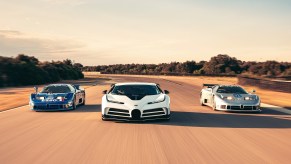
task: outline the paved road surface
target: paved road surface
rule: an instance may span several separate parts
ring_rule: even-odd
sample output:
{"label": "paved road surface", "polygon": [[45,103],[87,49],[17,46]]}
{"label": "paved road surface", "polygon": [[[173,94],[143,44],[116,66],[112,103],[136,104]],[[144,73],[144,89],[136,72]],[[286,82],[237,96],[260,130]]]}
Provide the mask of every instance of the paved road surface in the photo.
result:
{"label": "paved road surface", "polygon": [[165,121],[154,121],[142,123],[114,122],[102,121],[100,111],[101,91],[107,89],[110,85],[94,86],[87,89],[87,105],[81,107],[74,111],[60,112],[38,112],[30,111],[27,106],[0,113],[0,164],[23,163],[63,163],[101,163],[135,163],[177,163],[181,164],[188,163],[291,163],[291,116],[285,114],[266,109],[263,114],[247,114],[216,112],[207,107],[200,106],[198,100],[200,88],[196,86],[182,83],[176,83],[160,79],[153,79],[130,77],[115,77],[117,81],[152,81],[160,83],[161,87],[170,91],[171,100],[172,118],[169,122]]}

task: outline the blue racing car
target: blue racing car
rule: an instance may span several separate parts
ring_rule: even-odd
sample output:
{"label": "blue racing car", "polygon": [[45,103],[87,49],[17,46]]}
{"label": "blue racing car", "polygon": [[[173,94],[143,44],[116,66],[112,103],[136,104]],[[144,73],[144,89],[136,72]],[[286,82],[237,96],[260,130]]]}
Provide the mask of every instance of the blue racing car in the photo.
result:
{"label": "blue racing car", "polygon": [[38,92],[38,88],[36,86],[35,89],[36,92],[31,94],[29,103],[32,110],[39,111],[48,111],[69,110],[74,110],[79,105],[84,105],[85,103],[85,90],[80,87],[79,85],[65,84],[50,84],[52,85],[45,86],[41,92]]}

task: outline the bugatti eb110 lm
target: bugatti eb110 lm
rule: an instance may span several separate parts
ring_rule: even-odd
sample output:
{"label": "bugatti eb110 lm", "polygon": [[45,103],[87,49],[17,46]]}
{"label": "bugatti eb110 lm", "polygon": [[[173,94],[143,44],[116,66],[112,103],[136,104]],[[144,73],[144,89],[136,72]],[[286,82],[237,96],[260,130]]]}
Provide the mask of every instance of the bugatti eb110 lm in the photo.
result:
{"label": "bugatti eb110 lm", "polygon": [[29,103],[32,110],[39,111],[48,111],[67,110],[71,110],[75,109],[79,105],[84,105],[85,103],[85,90],[78,85],[66,84],[50,84],[52,85],[45,86],[42,91],[38,92],[38,88],[36,86],[35,89],[36,92],[31,94]]}

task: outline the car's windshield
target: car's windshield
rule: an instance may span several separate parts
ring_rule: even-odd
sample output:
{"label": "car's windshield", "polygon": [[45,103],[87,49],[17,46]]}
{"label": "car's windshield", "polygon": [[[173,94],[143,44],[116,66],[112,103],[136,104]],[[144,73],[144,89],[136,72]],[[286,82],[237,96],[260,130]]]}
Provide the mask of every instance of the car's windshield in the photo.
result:
{"label": "car's windshield", "polygon": [[118,86],[115,86],[112,91],[111,93],[113,94],[120,95],[156,95],[161,93],[157,86],[153,85],[122,85]]}
{"label": "car's windshield", "polygon": [[232,93],[243,94],[247,94],[247,93],[243,88],[236,86],[222,86],[217,89],[217,93]]}
{"label": "car's windshield", "polygon": [[42,93],[67,93],[71,92],[70,88],[68,86],[64,85],[53,85],[45,87],[44,88],[41,92]]}

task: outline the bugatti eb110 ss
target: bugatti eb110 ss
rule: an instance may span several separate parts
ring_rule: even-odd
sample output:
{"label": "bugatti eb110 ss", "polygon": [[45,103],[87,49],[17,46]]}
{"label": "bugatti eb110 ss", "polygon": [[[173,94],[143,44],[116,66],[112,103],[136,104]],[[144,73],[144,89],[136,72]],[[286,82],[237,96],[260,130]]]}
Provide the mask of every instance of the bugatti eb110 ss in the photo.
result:
{"label": "bugatti eb110 ss", "polygon": [[251,112],[261,112],[260,105],[260,98],[258,95],[254,94],[254,89],[250,94],[241,87],[237,85],[229,85],[207,84],[203,84],[203,88],[204,87],[201,91],[200,96],[200,102],[202,106],[206,105],[212,107],[213,110],[230,111]]}

